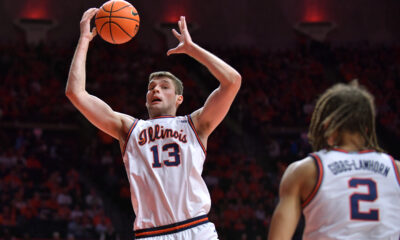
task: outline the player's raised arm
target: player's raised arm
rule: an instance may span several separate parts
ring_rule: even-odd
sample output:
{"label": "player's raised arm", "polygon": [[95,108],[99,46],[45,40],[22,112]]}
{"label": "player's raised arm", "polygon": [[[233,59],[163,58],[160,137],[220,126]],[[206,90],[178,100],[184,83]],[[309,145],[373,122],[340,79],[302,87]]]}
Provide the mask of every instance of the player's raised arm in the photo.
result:
{"label": "player's raised arm", "polygon": [[94,29],[90,32],[90,21],[99,9],[91,8],[84,13],[80,23],[80,37],[70,68],[66,89],[66,95],[73,104],[89,121],[97,127],[120,141],[120,145],[124,145],[125,137],[128,134],[129,128],[133,121],[133,118],[123,114],[114,111],[102,100],[88,93],[85,88],[86,82],[86,60],[89,44],[90,42],[96,34],[96,30]]}
{"label": "player's raised arm", "polygon": [[203,142],[206,143],[207,138],[223,119],[226,115],[241,85],[241,75],[233,68],[219,58],[194,43],[193,43],[186,24],[185,17],[181,17],[178,23],[180,33],[173,29],[173,33],[179,41],[179,43],[177,47],[168,51],[168,55],[172,54],[183,53],[192,57],[207,67],[210,72],[215,76],[220,83],[219,87],[212,92],[206,101],[203,107],[191,114],[192,118],[198,133]]}
{"label": "player's raised arm", "polygon": [[316,182],[317,169],[312,159],[309,157],[300,161],[293,163],[288,167],[283,176],[280,184],[279,195],[279,202],[273,214],[272,220],[270,225],[268,237],[269,240],[291,240],[294,233],[301,215],[302,207],[302,200],[308,198],[314,187]]}

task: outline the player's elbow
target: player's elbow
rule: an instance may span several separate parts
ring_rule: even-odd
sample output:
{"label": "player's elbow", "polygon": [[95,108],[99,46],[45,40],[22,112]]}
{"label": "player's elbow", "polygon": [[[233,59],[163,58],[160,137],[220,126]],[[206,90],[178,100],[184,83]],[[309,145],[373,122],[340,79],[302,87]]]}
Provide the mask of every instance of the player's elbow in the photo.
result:
{"label": "player's elbow", "polygon": [[80,92],[73,89],[67,87],[65,91],[65,94],[70,101],[73,102],[76,100],[78,100],[82,94]]}
{"label": "player's elbow", "polygon": [[231,85],[233,86],[238,90],[240,88],[242,80],[242,77],[239,73],[235,71],[232,75],[231,78]]}
{"label": "player's elbow", "polygon": [[237,85],[238,84],[240,86],[242,80],[242,76],[237,72],[235,73],[233,78]]}
{"label": "player's elbow", "polygon": [[71,99],[76,98],[76,93],[71,89],[67,87],[65,91],[65,95],[66,95],[68,99],[73,100]]}

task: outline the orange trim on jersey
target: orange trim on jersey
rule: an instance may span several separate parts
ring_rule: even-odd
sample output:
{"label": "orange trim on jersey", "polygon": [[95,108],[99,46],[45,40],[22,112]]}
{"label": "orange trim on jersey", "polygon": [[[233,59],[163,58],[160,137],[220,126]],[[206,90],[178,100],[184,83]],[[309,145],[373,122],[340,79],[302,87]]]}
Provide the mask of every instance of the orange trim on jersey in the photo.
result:
{"label": "orange trim on jersey", "polygon": [[311,201],[314,197],[318,191],[322,182],[324,170],[323,172],[323,166],[321,160],[318,155],[314,154],[310,154],[310,156],[314,159],[317,166],[318,173],[317,182],[312,192],[311,193],[302,204],[302,208],[305,208]]}
{"label": "orange trim on jersey", "polygon": [[358,152],[360,154],[366,153],[375,152],[375,150],[363,150]]}
{"label": "orange trim on jersey", "polygon": [[[355,153],[357,153],[361,154],[366,153],[375,152],[375,150],[367,149],[368,150],[363,150]],[[351,153],[351,152],[338,148],[334,148],[331,150],[336,151],[337,151],[345,153]]]}
{"label": "orange trim on jersey", "polygon": [[159,116],[152,118],[148,119],[150,120],[164,118],[174,118],[177,116],[167,115],[161,115],[163,116]]}
{"label": "orange trim on jersey", "polygon": [[153,235],[161,235],[168,234],[174,232],[176,232],[185,228],[189,228],[202,223],[209,222],[208,217],[202,217],[202,218],[197,220],[188,222],[189,223],[179,224],[179,225],[161,229],[159,230],[150,230],[152,229],[147,230],[143,230],[144,232],[135,233],[135,237],[141,237]]}
{"label": "orange trim on jersey", "polygon": [[345,153],[350,153],[347,151],[342,149],[336,148],[331,149],[334,151],[337,151]]}
{"label": "orange trim on jersey", "polygon": [[400,171],[394,159],[391,155],[388,156],[391,158],[395,173],[397,180],[400,186]]}
{"label": "orange trim on jersey", "polygon": [[126,155],[125,154],[126,149],[127,145],[128,142],[131,134],[136,125],[137,125],[138,119],[135,119],[135,120],[132,125],[126,138],[125,143],[123,148],[123,152],[122,156]]}
{"label": "orange trim on jersey", "polygon": [[192,120],[190,115],[187,115],[187,116],[189,123],[189,124],[194,132],[197,139],[199,143],[205,154],[207,154],[206,148],[203,145],[197,132]]}

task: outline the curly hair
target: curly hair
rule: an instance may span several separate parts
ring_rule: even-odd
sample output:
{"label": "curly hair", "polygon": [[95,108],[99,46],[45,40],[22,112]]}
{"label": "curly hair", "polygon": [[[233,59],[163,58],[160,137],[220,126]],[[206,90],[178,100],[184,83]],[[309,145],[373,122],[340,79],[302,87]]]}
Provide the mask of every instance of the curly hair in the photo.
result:
{"label": "curly hair", "polygon": [[318,151],[322,149],[330,149],[333,147],[328,144],[327,140],[334,132],[338,132],[339,141],[343,132],[356,133],[360,134],[365,142],[365,147],[369,149],[373,149],[379,152],[383,151],[378,144],[375,127],[375,108],[373,95],[367,91],[364,87],[359,85],[356,79],[349,84],[338,83],[326,90],[318,99],[312,116],[308,134],[309,141],[314,151]]}

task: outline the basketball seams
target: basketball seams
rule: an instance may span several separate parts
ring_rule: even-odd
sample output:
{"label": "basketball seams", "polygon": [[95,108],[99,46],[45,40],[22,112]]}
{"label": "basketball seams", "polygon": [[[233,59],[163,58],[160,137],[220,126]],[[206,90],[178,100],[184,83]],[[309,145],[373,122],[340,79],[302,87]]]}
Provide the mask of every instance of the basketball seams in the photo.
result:
{"label": "basketball seams", "polygon": [[[99,34],[100,36],[102,31],[102,30],[104,26],[108,23],[110,22],[108,21],[104,22],[100,27],[100,29],[98,29],[97,25],[96,28],[97,26],[97,31]],[[107,17],[100,17],[103,18],[109,18]],[[97,17],[96,20],[98,19]]]}
{"label": "basketball seams", "polygon": [[103,7],[105,6],[102,6],[102,10],[108,13],[114,13],[124,9],[127,7],[129,7],[132,5],[128,4],[124,6],[119,9],[115,10],[110,9],[112,10],[107,10]]}
{"label": "basketball seams", "polygon": [[105,12],[110,13],[112,11],[110,11],[106,9],[105,10],[105,6],[101,6],[101,9]]}
{"label": "basketball seams", "polygon": [[117,22],[110,22],[110,26],[111,24],[111,23],[115,24],[117,26],[126,34],[131,38],[134,37],[130,35],[125,29],[120,26]]}
{"label": "basketball seams", "polygon": [[[113,7],[115,2],[113,1],[111,6],[109,18],[109,23],[111,23],[112,13]],[[111,40],[113,41],[114,44],[115,42],[114,37],[113,37],[111,24],[109,24],[109,28]]]}
{"label": "basketball seams", "polygon": [[[111,43],[116,44],[124,43],[135,36],[140,23],[140,19],[137,15],[137,11],[129,2],[118,0],[114,0],[107,3],[100,7],[100,12],[96,15],[95,19],[99,35],[105,40]],[[137,22],[132,24],[132,21]]]}
{"label": "basketball seams", "polygon": [[103,24],[100,29],[99,34],[101,34],[101,32],[104,26],[110,22],[107,22],[103,23]]}
{"label": "basketball seams", "polygon": [[[102,26],[100,30],[101,33],[101,29],[105,26],[103,25],[110,24],[111,27],[111,24],[114,24],[126,34],[131,38],[134,36],[132,36],[123,28],[116,22],[110,21],[112,22],[105,22]],[[114,39],[112,38],[113,42],[116,43]],[[110,34],[111,38],[112,36],[112,34]]]}
{"label": "basketball seams", "polygon": [[[119,16],[112,16],[111,18],[115,18],[126,19],[135,21],[139,23],[139,20],[132,18],[125,17]],[[98,19],[109,18],[111,17],[107,16],[103,16],[101,17],[96,18],[96,20]],[[108,21],[107,23],[109,23]]]}

